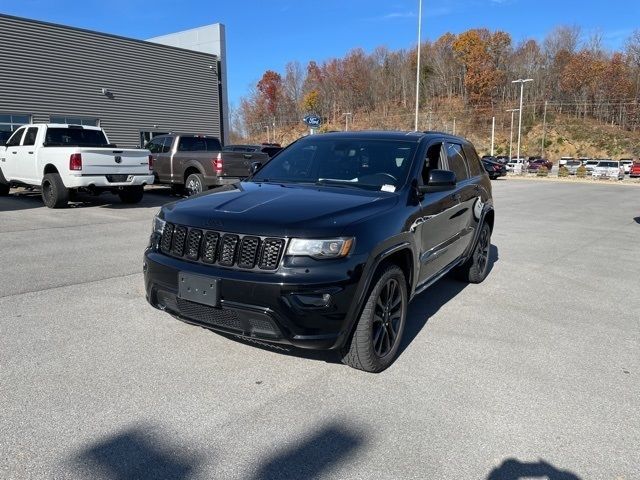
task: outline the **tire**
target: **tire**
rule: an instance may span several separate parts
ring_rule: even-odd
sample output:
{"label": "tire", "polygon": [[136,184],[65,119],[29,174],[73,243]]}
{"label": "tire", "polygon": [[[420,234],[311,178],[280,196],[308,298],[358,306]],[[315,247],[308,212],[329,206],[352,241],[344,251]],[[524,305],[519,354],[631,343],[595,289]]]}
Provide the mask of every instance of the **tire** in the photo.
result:
{"label": "tire", "polygon": [[142,199],[144,194],[144,186],[137,186],[135,187],[128,187],[124,190],[118,192],[118,196],[119,196],[122,203],[127,204],[135,204],[139,203]]}
{"label": "tire", "polygon": [[470,283],[481,283],[487,276],[489,268],[489,260],[491,240],[491,228],[487,222],[483,222],[478,239],[474,247],[471,257],[462,265],[456,269],[455,273],[458,278],[462,281]]}
{"label": "tire", "polygon": [[[342,362],[356,369],[372,373],[382,372],[392,364],[396,357],[401,343],[406,321],[408,299],[406,282],[403,271],[397,265],[390,265],[379,275],[370,293],[350,339],[342,350]],[[385,341],[385,338],[393,341]]]}
{"label": "tire", "polygon": [[195,195],[201,193],[206,189],[204,181],[204,175],[197,173],[193,173],[188,175],[185,181],[185,195],[190,196]]}
{"label": "tire", "polygon": [[69,198],[69,191],[65,186],[59,174],[57,173],[50,173],[44,175],[41,185],[41,193],[44,204],[49,208],[62,208],[67,206]]}
{"label": "tire", "polygon": [[0,196],[6,196],[8,195],[10,190],[10,186],[9,185],[4,183],[0,183]]}

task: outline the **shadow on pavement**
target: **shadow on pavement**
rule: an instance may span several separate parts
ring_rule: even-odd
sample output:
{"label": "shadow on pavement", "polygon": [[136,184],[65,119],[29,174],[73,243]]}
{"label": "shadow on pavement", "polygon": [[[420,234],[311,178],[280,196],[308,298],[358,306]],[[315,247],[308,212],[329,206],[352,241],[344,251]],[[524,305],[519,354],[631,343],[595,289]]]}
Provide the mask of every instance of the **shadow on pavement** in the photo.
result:
{"label": "shadow on pavement", "polygon": [[[110,193],[104,193],[97,196],[86,193],[76,193],[69,202],[68,209],[92,207],[96,207],[116,209],[129,209],[155,207],[159,207],[165,204],[181,199],[182,197],[171,196],[169,188],[156,188],[144,191],[146,192],[141,202],[137,204],[123,204],[117,196]],[[0,212],[9,211],[14,211],[37,208],[46,208],[43,203],[41,195],[39,191],[24,189],[12,189],[10,194],[6,197],[0,197]]]}
{"label": "shadow on pavement", "polygon": [[364,443],[364,436],[360,433],[355,432],[346,428],[341,424],[329,424],[300,443],[296,443],[266,461],[263,465],[259,466],[258,471],[252,479],[257,480],[300,479],[319,478],[322,473],[337,464],[343,463],[357,451]]}
{"label": "shadow on pavement", "polygon": [[[86,448],[71,460],[73,468],[80,471],[84,478],[105,478],[111,480],[139,479],[143,480],[160,479],[181,480],[197,476],[204,463],[211,469],[211,449],[204,444],[201,450],[207,454],[193,454],[194,448],[167,444],[168,435],[155,429],[136,427],[119,432]],[[343,422],[328,424],[299,441],[291,441],[289,447],[284,448],[262,461],[252,469],[255,473],[251,478],[255,480],[265,480],[299,478],[317,478],[329,468],[347,462],[364,443],[364,436],[361,432],[345,427]]]}
{"label": "shadow on pavement", "polygon": [[[456,296],[469,285],[467,283],[456,280],[448,276],[436,283],[420,294],[415,297],[410,304],[407,313],[407,321],[403,338],[398,355],[402,354],[424,327],[430,318],[444,305]],[[499,259],[498,248],[492,244],[490,248],[489,269],[487,276],[491,274],[495,264]]]}
{"label": "shadow on pavement", "polygon": [[581,480],[576,474],[566,470],[560,470],[543,460],[536,462],[521,462],[517,459],[509,458],[503,462],[500,466],[491,471],[485,480],[510,480],[533,479],[558,480]]}
{"label": "shadow on pavement", "polygon": [[139,428],[133,428],[113,435],[89,447],[78,454],[74,461],[74,465],[85,473],[87,478],[106,478],[114,480],[136,479],[147,480],[162,478],[174,480],[185,479],[193,475],[201,463],[201,459],[197,458],[178,447],[169,447],[164,441],[159,441],[157,435],[149,429]]}
{"label": "shadow on pavement", "polygon": [[639,217],[635,217],[634,220],[636,223],[640,224],[640,215]]}

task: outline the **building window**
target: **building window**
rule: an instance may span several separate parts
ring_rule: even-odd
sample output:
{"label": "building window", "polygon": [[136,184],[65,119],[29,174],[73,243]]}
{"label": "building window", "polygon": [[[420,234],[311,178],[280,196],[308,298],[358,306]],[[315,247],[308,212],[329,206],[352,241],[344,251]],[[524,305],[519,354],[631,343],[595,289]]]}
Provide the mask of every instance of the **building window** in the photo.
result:
{"label": "building window", "polygon": [[86,126],[99,126],[99,119],[93,118],[87,118],[71,116],[50,116],[50,123],[61,124],[81,125]]}
{"label": "building window", "polygon": [[12,132],[18,129],[20,126],[31,123],[31,119],[30,115],[4,114],[0,112],[0,132]]}

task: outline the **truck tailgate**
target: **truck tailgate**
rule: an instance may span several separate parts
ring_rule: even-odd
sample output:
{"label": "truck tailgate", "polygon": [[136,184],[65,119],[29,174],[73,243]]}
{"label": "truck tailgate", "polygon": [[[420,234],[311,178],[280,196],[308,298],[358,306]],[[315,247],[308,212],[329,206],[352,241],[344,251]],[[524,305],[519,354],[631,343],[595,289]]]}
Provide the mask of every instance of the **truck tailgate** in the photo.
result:
{"label": "truck tailgate", "polygon": [[82,155],[82,173],[90,175],[111,174],[149,174],[149,151],[142,149],[95,148],[80,148],[76,151]]}

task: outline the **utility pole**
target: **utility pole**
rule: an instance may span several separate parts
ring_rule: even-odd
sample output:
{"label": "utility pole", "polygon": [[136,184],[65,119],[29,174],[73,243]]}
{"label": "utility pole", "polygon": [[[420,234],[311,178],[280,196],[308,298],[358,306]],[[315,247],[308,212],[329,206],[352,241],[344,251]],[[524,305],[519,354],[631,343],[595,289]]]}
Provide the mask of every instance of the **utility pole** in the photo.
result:
{"label": "utility pole", "polygon": [[262,127],[265,128],[266,128],[267,134],[267,143],[271,142],[270,141],[270,129],[269,125],[266,125]]}
{"label": "utility pole", "polygon": [[511,121],[510,134],[509,155],[509,160],[511,160],[512,156],[513,133],[514,119],[514,113],[519,110],[517,109],[509,109],[511,110],[506,110],[506,111],[511,113]]}
{"label": "utility pole", "polygon": [[417,62],[416,75],[416,89],[415,112],[415,131],[418,131],[419,100],[420,82],[420,71],[421,49],[421,34],[422,12],[422,0],[419,0],[418,28]]}
{"label": "utility pole", "polygon": [[343,113],[343,115],[345,118],[345,131],[348,131],[348,121],[349,117],[353,114],[350,112],[345,112],[347,113]]}
{"label": "utility pole", "polygon": [[431,131],[432,129],[432,113],[434,113],[430,110],[428,113],[428,130]]}
{"label": "utility pole", "polygon": [[523,102],[523,98],[524,84],[528,82],[532,82],[534,79],[518,79],[511,82],[514,83],[519,83],[521,88],[520,89],[520,98],[519,121],[518,130],[517,153],[517,158],[520,159],[521,136],[522,118]]}
{"label": "utility pole", "polygon": [[495,132],[495,115],[492,119],[492,125],[491,144],[491,153],[490,153],[493,158],[494,154],[494,150]]}
{"label": "utility pole", "polygon": [[543,119],[543,129],[542,140],[541,151],[541,155],[544,159],[545,153],[545,147],[546,127],[546,121],[547,109],[548,101],[545,100],[544,112]]}
{"label": "utility pole", "polygon": [[456,118],[454,118],[453,121],[453,125],[452,132],[454,136],[456,133]]}

